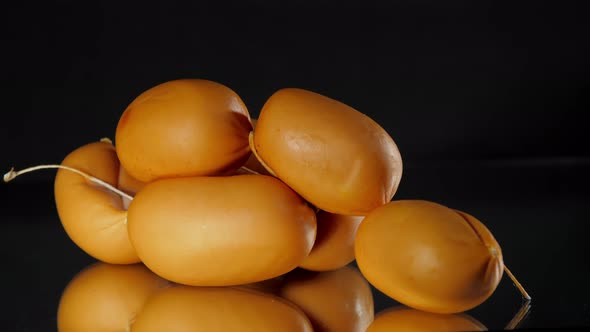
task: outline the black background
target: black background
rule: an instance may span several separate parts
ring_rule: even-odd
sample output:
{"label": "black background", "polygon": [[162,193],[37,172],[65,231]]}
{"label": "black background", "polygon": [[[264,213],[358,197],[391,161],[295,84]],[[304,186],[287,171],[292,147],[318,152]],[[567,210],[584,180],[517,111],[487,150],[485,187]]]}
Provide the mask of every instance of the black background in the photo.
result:
{"label": "black background", "polygon": [[[98,2],[23,2],[3,7],[1,59],[2,108],[0,122],[0,167],[7,170],[43,163],[57,163],[77,147],[105,136],[113,138],[118,119],[127,105],[141,92],[159,83],[178,78],[204,78],[226,84],[240,95],[255,118],[267,97],[282,87],[299,87],[322,93],[352,106],[375,119],[390,133],[400,148],[405,164],[404,177],[396,198],[418,198],[432,200],[471,212],[485,221],[503,247],[507,263],[539,302],[529,321],[529,327],[577,326],[590,324],[587,228],[590,151],[587,147],[588,74],[590,69],[589,22],[581,2],[415,1],[378,2],[298,1],[280,2],[158,3]],[[52,173],[37,173],[0,187],[3,270],[11,282],[5,302],[16,309],[2,320],[18,329],[52,326],[61,290],[78,270],[93,261],[70,243],[59,224],[51,192]],[[500,328],[520,302],[506,280],[496,296],[473,314],[491,328]],[[376,302],[378,310],[391,305],[382,298]]]}
{"label": "black background", "polygon": [[125,107],[141,92],[163,81],[186,77],[205,78],[225,84],[236,91],[245,101],[252,115],[256,117],[264,102],[274,91],[286,87],[307,88],[345,102],[377,120],[395,138],[406,161],[518,158],[589,157],[590,151],[585,145],[586,122],[579,116],[588,106],[589,44],[587,40],[590,21],[580,4],[568,2],[559,3],[470,1],[459,2],[414,0],[386,2],[267,2],[257,1],[247,4],[193,2],[183,5],[166,2],[131,4],[124,2],[105,2],[92,5],[74,2],[24,3],[22,8],[4,11],[6,39],[2,45],[4,98],[2,137],[6,162],[20,166],[41,161],[57,161],[81,144],[105,136],[113,137],[117,122]]}

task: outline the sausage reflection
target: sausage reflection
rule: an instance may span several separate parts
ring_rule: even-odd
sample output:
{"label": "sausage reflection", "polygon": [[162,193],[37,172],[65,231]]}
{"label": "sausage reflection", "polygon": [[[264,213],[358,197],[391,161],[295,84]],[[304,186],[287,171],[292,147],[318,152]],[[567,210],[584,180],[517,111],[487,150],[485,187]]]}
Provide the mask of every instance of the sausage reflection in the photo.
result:
{"label": "sausage reflection", "polygon": [[131,332],[179,331],[186,332],[195,331],[218,332],[247,331],[259,331],[312,332],[313,330],[307,317],[294,305],[278,297],[246,288],[228,287],[196,287],[177,285],[164,290],[154,295],[149,299],[131,327]]}
{"label": "sausage reflection", "polygon": [[329,331],[348,332],[363,332],[373,319],[374,313],[374,305],[371,290],[369,285],[356,268],[347,266],[337,270],[326,272],[313,272],[300,269],[294,271],[287,275],[280,290],[279,295],[299,306],[310,319],[316,332]]}
{"label": "sausage reflection", "polygon": [[403,331],[408,332],[429,332],[474,331],[487,331],[486,327],[474,318],[466,314],[438,314],[425,312],[410,308],[400,305],[383,311],[377,314],[374,320],[366,331],[367,332]]}
{"label": "sausage reflection", "polygon": [[70,282],[62,294],[58,308],[57,323],[59,332],[70,332],[90,331],[95,332],[128,331],[135,317],[149,297],[161,288],[168,286],[168,282],[154,274],[142,264],[126,265],[114,265],[102,263],[95,263],[78,273]]}

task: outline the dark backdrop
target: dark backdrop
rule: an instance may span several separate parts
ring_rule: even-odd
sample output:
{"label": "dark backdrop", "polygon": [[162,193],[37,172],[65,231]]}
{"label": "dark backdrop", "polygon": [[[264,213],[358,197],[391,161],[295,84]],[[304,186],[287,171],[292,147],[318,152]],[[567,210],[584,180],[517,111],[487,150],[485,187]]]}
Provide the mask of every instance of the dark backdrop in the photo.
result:
{"label": "dark backdrop", "polygon": [[277,89],[288,87],[306,88],[340,100],[371,116],[393,136],[408,164],[440,160],[577,158],[590,156],[584,141],[587,124],[581,116],[588,107],[587,77],[589,72],[588,20],[581,6],[574,2],[554,2],[549,5],[540,2],[444,1],[340,2],[316,1],[314,5],[300,1],[209,4],[197,1],[181,6],[163,1],[153,5],[146,2],[131,5],[124,1],[92,3],[60,1],[48,4],[25,2],[5,9],[2,48],[2,116],[0,138],[4,145],[0,165],[21,167],[42,162],[58,162],[76,147],[105,136],[113,137],[117,122],[125,107],[141,92],[163,81],[186,77],[210,79],[228,85],[243,98],[253,116],[257,116],[265,100]]}

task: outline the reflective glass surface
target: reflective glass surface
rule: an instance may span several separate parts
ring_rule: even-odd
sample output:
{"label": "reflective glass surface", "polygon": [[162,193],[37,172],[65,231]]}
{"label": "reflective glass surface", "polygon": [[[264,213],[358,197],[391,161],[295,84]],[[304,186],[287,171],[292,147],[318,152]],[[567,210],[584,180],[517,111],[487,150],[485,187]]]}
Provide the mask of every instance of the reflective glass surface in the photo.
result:
{"label": "reflective glass surface", "polygon": [[[533,162],[456,163],[407,165],[400,188],[394,199],[425,199],[466,211],[480,219],[495,236],[503,251],[504,261],[533,298],[528,311],[523,309],[521,295],[505,274],[497,289],[487,301],[460,317],[429,317],[425,313],[402,310],[397,302],[371,287],[372,308],[368,309],[362,288],[368,285],[353,263],[344,270],[319,274],[296,270],[283,277],[253,286],[261,291],[297,302],[317,326],[324,319],[350,325],[350,330],[360,331],[376,317],[375,324],[413,324],[435,324],[430,326],[458,326],[462,328],[467,324],[475,329],[501,330],[508,327],[531,329],[553,327],[578,327],[590,325],[589,248],[587,237],[589,208],[588,204],[589,166],[581,162],[565,160],[557,163]],[[129,277],[117,277],[119,267],[103,267],[82,251],[70,240],[60,224],[53,197],[51,173],[17,180],[0,186],[0,196],[2,227],[0,246],[3,260],[2,276],[5,287],[4,299],[5,305],[1,315],[3,326],[13,331],[57,330],[58,311],[68,285],[81,282],[75,277],[101,268],[108,270],[95,278],[106,278],[111,288],[121,281],[121,289],[137,287],[142,282]],[[83,313],[92,319],[94,305],[103,301],[121,301],[119,292],[113,299],[109,290],[98,291],[102,286],[93,286],[93,276],[85,287],[82,281],[81,293],[86,286],[94,290],[82,300],[74,298],[73,302],[86,307]],[[204,313],[209,317],[221,317],[228,322],[233,319],[228,312],[240,313],[239,309],[217,312],[212,304]],[[264,318],[264,305],[260,304],[261,311],[252,310],[245,323]],[[356,305],[355,314],[342,315],[350,305]],[[106,318],[121,319],[109,314],[97,320],[104,323]],[[212,296],[220,301],[225,301],[226,294]],[[238,304],[227,300],[224,308]],[[329,315],[341,315],[337,320]],[[184,302],[173,301],[177,306]]]}

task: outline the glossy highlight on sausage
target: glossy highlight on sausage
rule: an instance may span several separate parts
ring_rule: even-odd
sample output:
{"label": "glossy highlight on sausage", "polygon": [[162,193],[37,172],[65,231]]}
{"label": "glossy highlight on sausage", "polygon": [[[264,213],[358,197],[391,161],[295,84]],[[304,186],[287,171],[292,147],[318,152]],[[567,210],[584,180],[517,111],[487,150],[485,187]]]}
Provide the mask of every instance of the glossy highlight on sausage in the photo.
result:
{"label": "glossy highlight on sausage", "polygon": [[314,211],[296,193],[276,178],[262,175],[237,175],[225,177],[200,177],[165,179],[149,183],[137,194],[129,206],[128,215],[129,236],[141,260],[154,272],[167,279],[178,283],[195,286],[225,286],[245,284],[272,278],[288,272],[298,266],[309,253],[315,240],[316,232],[316,219]]}
{"label": "glossy highlight on sausage", "polygon": [[475,218],[463,212],[458,212],[436,203],[417,200],[404,200],[392,202],[375,210],[365,218],[359,227],[355,241],[355,251],[356,261],[363,274],[370,283],[384,293],[399,302],[413,308],[434,313],[456,313],[466,311],[484,302],[495,290],[502,276],[504,267],[501,248],[488,229]]}
{"label": "glossy highlight on sausage", "polygon": [[287,88],[275,92],[266,102],[261,111],[250,148],[255,151],[262,164],[266,165],[282,180],[309,202],[320,209],[333,213],[348,215],[365,215],[374,209],[389,202],[394,195],[400,182],[402,174],[402,159],[397,146],[388,133],[372,119],[349,106],[340,102],[313,92],[294,88]]}
{"label": "glossy highlight on sausage", "polygon": [[118,122],[115,141],[118,154],[122,164],[131,175],[141,181],[147,182],[162,178],[229,174],[243,165],[249,157],[248,135],[252,128],[248,110],[238,95],[229,88],[219,83],[200,79],[181,79],[163,83],[149,89],[138,96],[126,109]]}

